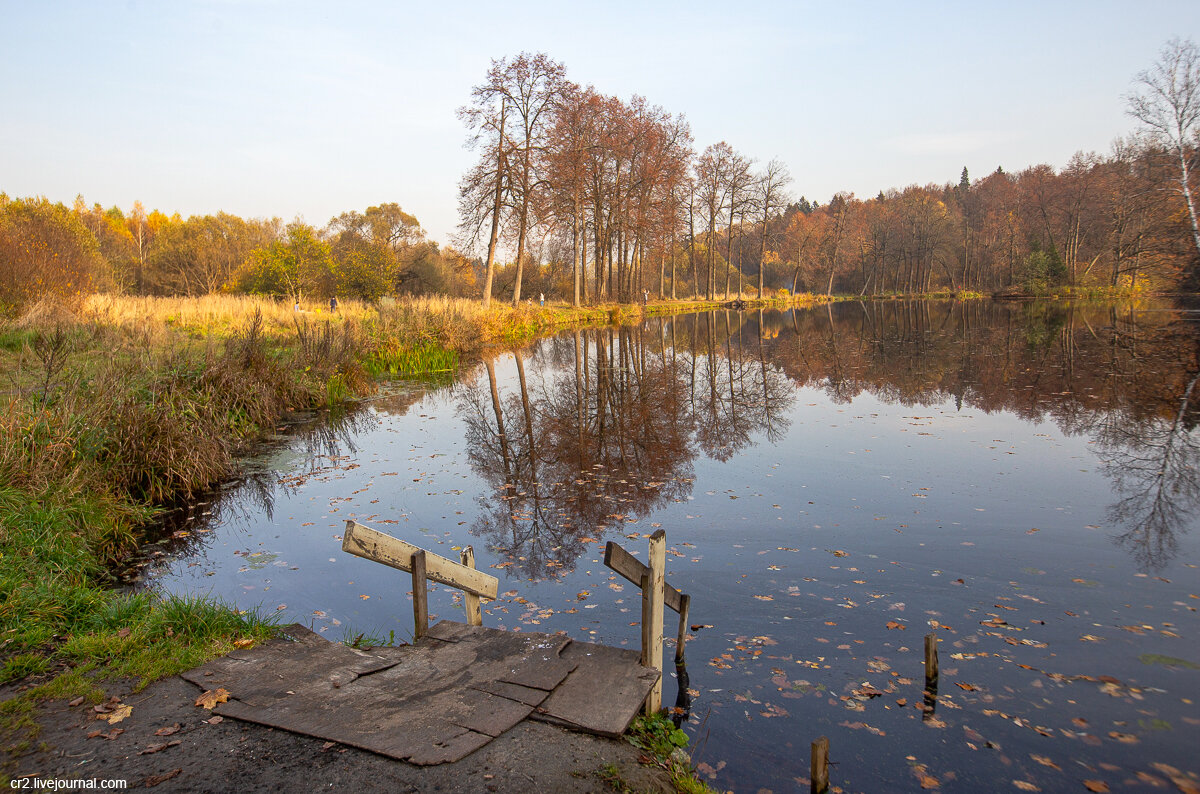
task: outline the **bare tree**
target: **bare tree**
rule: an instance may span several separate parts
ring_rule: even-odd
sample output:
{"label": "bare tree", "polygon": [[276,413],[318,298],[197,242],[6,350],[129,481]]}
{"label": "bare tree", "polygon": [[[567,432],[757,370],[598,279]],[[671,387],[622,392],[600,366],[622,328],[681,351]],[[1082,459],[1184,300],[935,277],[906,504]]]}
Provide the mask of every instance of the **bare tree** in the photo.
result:
{"label": "bare tree", "polygon": [[1135,91],[1127,96],[1128,113],[1146,126],[1150,137],[1178,158],[1179,173],[1179,188],[1187,207],[1195,246],[1200,253],[1200,225],[1190,187],[1190,160],[1195,150],[1195,138],[1200,132],[1200,51],[1193,41],[1175,38],[1169,41],[1160,53],[1160,59],[1150,69],[1137,74]]}
{"label": "bare tree", "polygon": [[459,108],[460,118],[474,131],[467,145],[474,146],[484,139],[488,141],[478,163],[464,176],[460,186],[459,210],[463,244],[472,249],[484,224],[490,221],[490,232],[488,240],[482,301],[484,308],[490,305],[495,263],[495,258],[505,182],[506,160],[504,127],[508,112],[506,99],[501,97],[497,108],[491,95],[480,86],[473,91],[475,106]]}
{"label": "bare tree", "polygon": [[768,241],[768,232],[772,215],[782,210],[787,201],[785,189],[791,178],[784,163],[776,157],[767,164],[757,180],[757,194],[755,198],[760,213],[762,228],[761,232],[757,290],[759,299],[763,298],[765,264]]}

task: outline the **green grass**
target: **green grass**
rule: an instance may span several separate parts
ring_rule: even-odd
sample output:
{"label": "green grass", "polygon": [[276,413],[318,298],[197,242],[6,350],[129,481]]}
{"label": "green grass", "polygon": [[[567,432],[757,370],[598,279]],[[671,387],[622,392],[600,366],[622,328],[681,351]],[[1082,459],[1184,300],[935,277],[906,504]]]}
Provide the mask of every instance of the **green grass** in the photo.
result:
{"label": "green grass", "polygon": [[456,350],[447,349],[435,342],[428,342],[415,348],[390,346],[373,352],[366,359],[365,364],[368,372],[377,377],[408,377],[456,371],[460,357]]}
{"label": "green grass", "polygon": [[[683,751],[689,741],[688,735],[677,727],[663,712],[648,716],[639,714],[625,734],[626,741],[651,755],[659,766],[667,770],[674,789],[681,794],[716,794],[715,790],[697,777],[688,757]],[[600,771],[601,778],[619,791],[630,791],[629,787],[620,777],[618,769],[606,767]]]}

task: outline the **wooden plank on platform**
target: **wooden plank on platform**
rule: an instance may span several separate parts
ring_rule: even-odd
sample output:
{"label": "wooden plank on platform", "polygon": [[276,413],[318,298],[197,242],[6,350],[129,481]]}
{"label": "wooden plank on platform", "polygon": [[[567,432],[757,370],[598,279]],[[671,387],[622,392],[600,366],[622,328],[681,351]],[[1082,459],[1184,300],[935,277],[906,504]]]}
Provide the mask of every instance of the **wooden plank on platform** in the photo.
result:
{"label": "wooden plank on platform", "polygon": [[561,654],[563,660],[577,665],[572,673],[550,695],[531,716],[535,719],[602,736],[615,737],[622,735],[637,714],[655,683],[660,680],[660,672],[639,665],[637,651],[577,641],[573,641]]}
{"label": "wooden plank on platform", "polygon": [[[404,541],[347,519],[341,548],[347,553],[387,565],[402,571],[412,573],[412,557],[421,548]],[[498,579],[492,576],[433,553],[426,551],[426,575],[428,579],[450,586],[489,600],[496,599],[498,591]]]}
{"label": "wooden plank on platform", "polygon": [[[609,541],[605,549],[604,564],[635,585],[641,586],[642,577],[649,569],[635,557],[613,541]],[[677,613],[681,611],[683,603],[683,595],[667,581],[665,582],[664,605]]]}
{"label": "wooden plank on platform", "polygon": [[542,703],[547,697],[549,693],[543,690],[501,681],[490,681],[479,684],[471,684],[472,687],[488,693],[534,707]]}
{"label": "wooden plank on platform", "polygon": [[370,655],[327,641],[299,625],[285,630],[292,640],[278,639],[239,653],[247,658],[224,657],[182,675],[205,690],[221,684],[231,693],[230,701],[216,705],[215,713],[356,747],[417,764],[433,764],[458,760],[518,723],[540,705],[545,720],[600,735],[618,736],[627,728],[660,673],[638,666],[636,651],[572,642],[568,637],[530,632],[510,632],[442,621],[411,646],[377,649]]}

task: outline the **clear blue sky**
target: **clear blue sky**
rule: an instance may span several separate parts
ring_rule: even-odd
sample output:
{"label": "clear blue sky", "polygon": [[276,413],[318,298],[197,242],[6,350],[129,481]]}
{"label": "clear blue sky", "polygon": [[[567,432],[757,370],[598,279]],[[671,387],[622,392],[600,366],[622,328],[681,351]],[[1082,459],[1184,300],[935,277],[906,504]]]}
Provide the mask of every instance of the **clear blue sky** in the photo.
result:
{"label": "clear blue sky", "polygon": [[967,3],[767,3],[649,2],[289,2],[266,0],[80,2],[0,0],[0,192],[69,202],[76,196],[127,209],[134,202],[187,216],[223,210],[247,217],[299,217],[320,227],[339,212],[393,200],[415,215],[433,238],[446,243],[456,227],[456,184],[473,157],[455,112],[495,58],[540,50],[565,63],[570,79],[625,98],[635,93],[691,120],[697,150],[722,139],[760,163],[779,156],[794,175],[793,193],[824,202],[841,189],[866,198],[890,187],[957,180],[964,164],[974,177],[1044,162],[1060,168],[1078,150],[1106,152],[1114,138],[1134,130],[1121,97],[1172,35],[1200,40],[1200,4],[1196,0]]}

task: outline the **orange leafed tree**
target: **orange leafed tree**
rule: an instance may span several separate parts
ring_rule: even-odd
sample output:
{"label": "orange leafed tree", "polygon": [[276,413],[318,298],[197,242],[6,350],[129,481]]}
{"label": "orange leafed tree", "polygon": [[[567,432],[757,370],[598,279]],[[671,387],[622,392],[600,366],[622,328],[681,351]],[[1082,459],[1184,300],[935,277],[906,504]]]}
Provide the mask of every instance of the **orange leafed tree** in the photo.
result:
{"label": "orange leafed tree", "polygon": [[0,194],[0,308],[19,309],[43,297],[71,298],[92,292],[95,273],[103,263],[96,239],[69,209],[60,203],[52,203],[44,198],[9,199]]}

